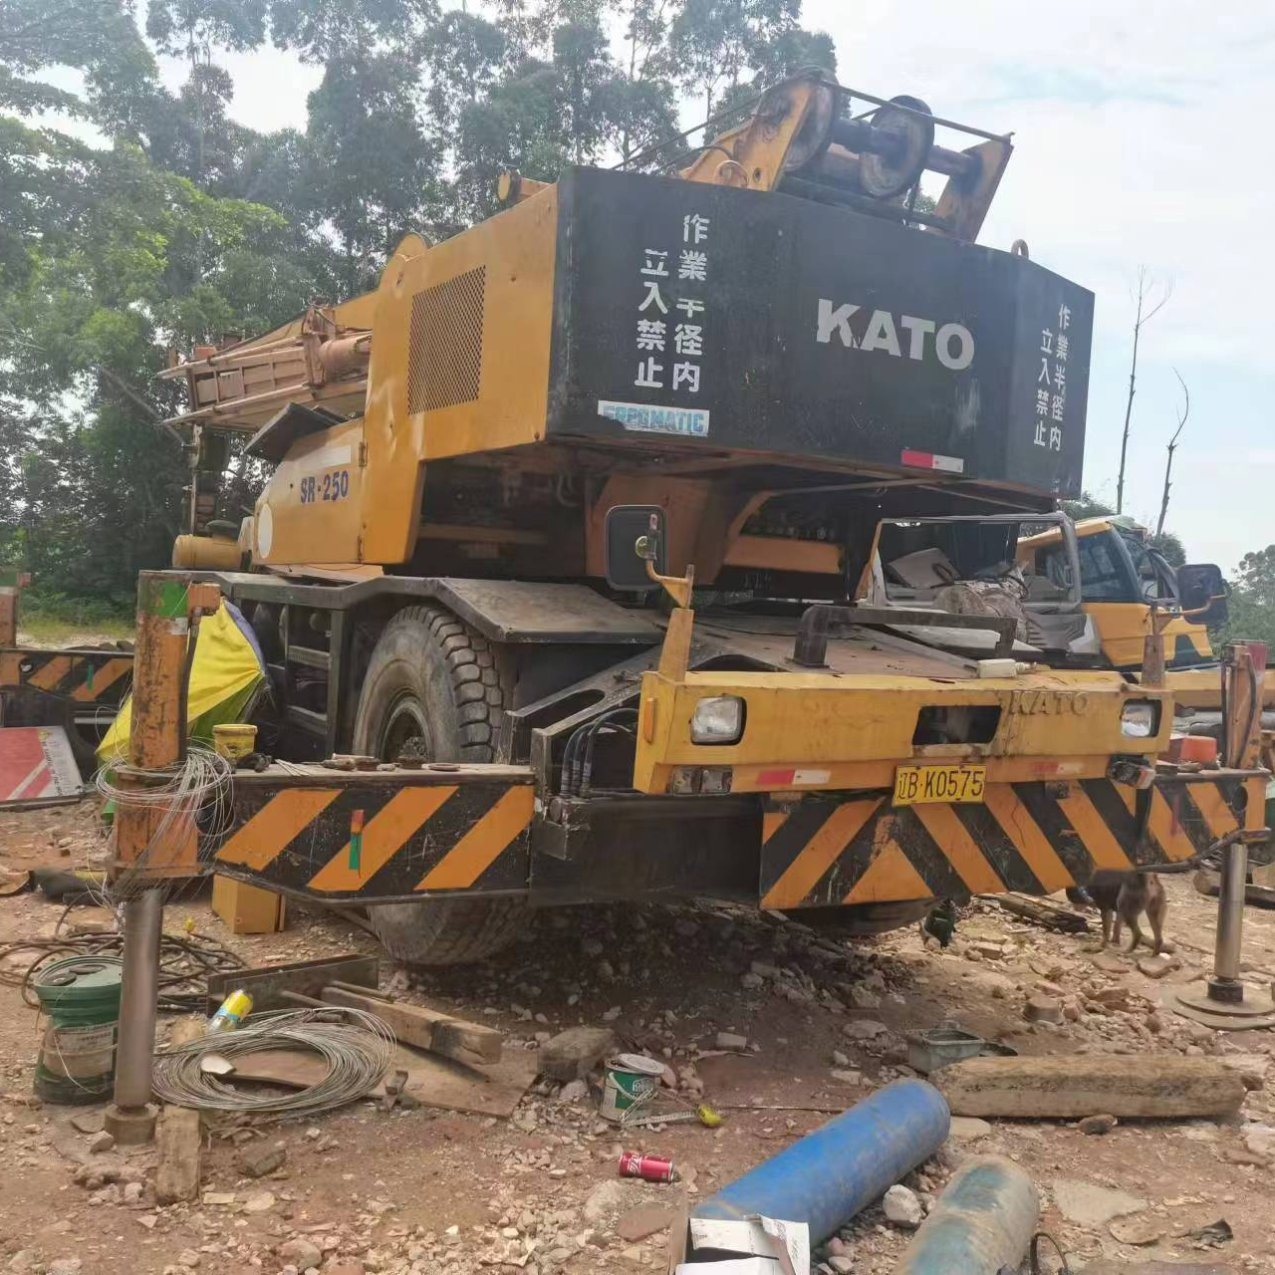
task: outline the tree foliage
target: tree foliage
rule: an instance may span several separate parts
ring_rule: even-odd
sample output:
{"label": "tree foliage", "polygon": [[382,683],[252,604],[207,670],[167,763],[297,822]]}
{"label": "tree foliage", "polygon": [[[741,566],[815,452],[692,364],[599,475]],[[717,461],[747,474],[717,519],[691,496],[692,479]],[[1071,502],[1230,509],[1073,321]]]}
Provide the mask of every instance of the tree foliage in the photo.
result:
{"label": "tree foliage", "polygon": [[1230,584],[1231,589],[1228,601],[1228,619],[1225,625],[1210,635],[1217,650],[1227,642],[1242,639],[1265,641],[1271,651],[1275,653],[1275,543],[1260,550],[1244,555]]}
{"label": "tree foliage", "polygon": [[[800,0],[474,0],[458,5],[428,0],[0,0],[0,483],[0,560],[29,567],[49,594],[129,601],[138,569],[163,565],[181,521],[188,470],[180,442],[159,423],[183,407],[173,383],[155,379],[172,350],[277,326],[315,298],[338,299],[371,287],[394,244],[410,230],[435,240],[491,212],[496,177],[506,167],[549,181],[567,164],[612,163],[676,131],[681,92],[715,105],[728,93],[748,93],[806,63],[834,64],[831,39],[800,27]],[[235,119],[235,87],[225,56],[272,45],[322,69],[301,128],[265,134]],[[240,467],[227,488],[223,514],[233,518],[251,497],[251,472]],[[176,86],[160,75],[161,53],[185,70]]]}

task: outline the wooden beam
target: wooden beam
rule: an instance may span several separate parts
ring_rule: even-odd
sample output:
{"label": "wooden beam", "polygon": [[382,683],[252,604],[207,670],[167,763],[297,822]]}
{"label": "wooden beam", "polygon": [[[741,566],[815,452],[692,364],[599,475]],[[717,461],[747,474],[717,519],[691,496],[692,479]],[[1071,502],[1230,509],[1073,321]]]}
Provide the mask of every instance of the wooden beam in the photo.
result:
{"label": "wooden beam", "polygon": [[382,1019],[402,1043],[463,1062],[497,1063],[502,1056],[503,1038],[499,1031],[418,1006],[381,998],[370,991],[364,992],[342,986],[328,985],[321,993],[321,998],[328,1003],[367,1011]]}
{"label": "wooden beam", "polygon": [[1078,1119],[1097,1114],[1110,1114],[1122,1118],[1225,1118],[1238,1112],[1246,1093],[1241,1076],[1215,1060],[1167,1055],[1141,1055],[1135,1058],[1121,1055],[1097,1054],[1038,1057],[975,1058],[946,1067],[930,1079],[943,1093],[954,1115],[994,1118]]}

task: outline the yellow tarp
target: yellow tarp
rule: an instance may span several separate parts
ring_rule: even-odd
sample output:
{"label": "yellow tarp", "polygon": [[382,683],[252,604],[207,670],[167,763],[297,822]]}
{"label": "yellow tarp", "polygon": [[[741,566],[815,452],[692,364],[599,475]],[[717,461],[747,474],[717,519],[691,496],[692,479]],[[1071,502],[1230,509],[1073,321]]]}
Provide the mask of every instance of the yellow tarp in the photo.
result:
{"label": "yellow tarp", "polygon": [[[241,626],[242,618],[223,601],[214,615],[203,618],[199,625],[189,684],[187,708],[188,737],[211,743],[213,725],[237,721],[264,680],[264,671],[257,648]],[[105,764],[127,757],[130,739],[132,694],[126,698],[97,751],[98,763]]]}

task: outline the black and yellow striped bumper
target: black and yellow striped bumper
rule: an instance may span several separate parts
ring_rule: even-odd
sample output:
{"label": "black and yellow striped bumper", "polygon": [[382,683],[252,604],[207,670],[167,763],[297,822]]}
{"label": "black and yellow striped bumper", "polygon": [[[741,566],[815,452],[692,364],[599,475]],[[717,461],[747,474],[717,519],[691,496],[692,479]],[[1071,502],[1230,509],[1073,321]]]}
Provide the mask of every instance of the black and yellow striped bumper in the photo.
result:
{"label": "black and yellow striped bumper", "polygon": [[495,894],[523,892],[527,889],[529,832],[534,806],[531,770],[493,765],[418,771],[344,773],[311,766],[237,775],[234,783],[233,826],[215,854],[215,870],[283,891],[337,901],[404,899],[462,892]]}
{"label": "black and yellow striped bumper", "polygon": [[[231,825],[215,853],[214,870],[281,891],[336,902],[390,902],[456,893],[542,895],[555,901],[682,892],[756,897],[764,907],[782,909],[961,897],[1012,890],[1041,895],[1087,880],[1095,870],[1188,860],[1239,828],[1262,826],[1266,772],[1221,772],[1163,780],[1144,792],[1103,780],[988,785],[982,803],[894,806],[885,792],[843,797],[810,795],[762,813],[759,796],[599,799],[583,802],[620,813],[579,852],[545,834],[530,768],[493,765],[362,772],[333,771],[317,766],[276,766],[259,775],[241,772],[234,778]],[[700,853],[713,838],[704,821],[723,824],[716,856]],[[655,870],[660,857],[685,870]],[[622,885],[599,890],[600,876]]]}
{"label": "black and yellow striped bumper", "polygon": [[1152,789],[1141,791],[1106,780],[988,785],[983,803],[893,806],[885,793],[837,801],[809,797],[788,808],[771,810],[764,817],[761,884],[762,906],[779,909],[954,897],[1011,890],[1040,895],[1086,881],[1097,869],[1127,870],[1135,866],[1189,860],[1240,827],[1261,827],[1266,777],[1215,773],[1159,779]]}
{"label": "black and yellow striped bumper", "polygon": [[116,650],[55,650],[7,648],[0,650],[0,692],[30,692],[87,707],[97,705],[118,707],[132,684],[133,654]]}

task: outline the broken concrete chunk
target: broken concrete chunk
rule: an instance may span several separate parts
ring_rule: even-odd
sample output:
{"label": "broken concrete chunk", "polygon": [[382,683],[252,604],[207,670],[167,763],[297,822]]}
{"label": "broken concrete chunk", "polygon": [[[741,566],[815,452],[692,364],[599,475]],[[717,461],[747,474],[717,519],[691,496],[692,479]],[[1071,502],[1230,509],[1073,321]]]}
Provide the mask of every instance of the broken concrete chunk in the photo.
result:
{"label": "broken concrete chunk", "polygon": [[1051,1190],[1056,1204],[1065,1219],[1079,1225],[1095,1227],[1104,1225],[1115,1218],[1140,1212],[1147,1207],[1146,1201],[1127,1193],[1080,1180],[1059,1178],[1052,1181]]}
{"label": "broken concrete chunk", "polygon": [[286,1159],[286,1149],[266,1144],[257,1143],[247,1145],[239,1151],[237,1159],[240,1168],[247,1177],[259,1178],[273,1172],[282,1166]]}
{"label": "broken concrete chunk", "polygon": [[322,1249],[312,1241],[301,1237],[297,1237],[287,1241],[278,1248],[278,1255],[285,1261],[303,1271],[311,1267],[318,1267],[323,1259]]}
{"label": "broken concrete chunk", "polygon": [[635,1208],[622,1215],[616,1224],[615,1230],[620,1239],[632,1243],[668,1229],[673,1219],[673,1210],[667,1207],[650,1205]]}
{"label": "broken concrete chunk", "polygon": [[1028,1022],[1042,1022],[1060,1024],[1063,1020],[1063,1006],[1061,1001],[1055,998],[1046,996],[1032,996],[1027,1002],[1023,1013]]}
{"label": "broken concrete chunk", "polygon": [[985,1120],[972,1117],[953,1116],[950,1120],[949,1137],[958,1140],[971,1140],[990,1135],[993,1127]]}
{"label": "broken concrete chunk", "polygon": [[540,1050],[539,1060],[542,1073],[550,1078],[565,1082],[585,1077],[615,1046],[615,1034],[608,1028],[578,1026],[564,1031],[550,1039]]}
{"label": "broken concrete chunk", "polygon": [[1139,959],[1138,968],[1145,976],[1154,979],[1162,979],[1169,973],[1180,968],[1182,963],[1179,957],[1161,954]]}
{"label": "broken concrete chunk", "polygon": [[843,1033],[852,1040],[869,1040],[888,1033],[888,1029],[885,1024],[870,1019],[861,1019],[848,1022],[843,1026]]}

